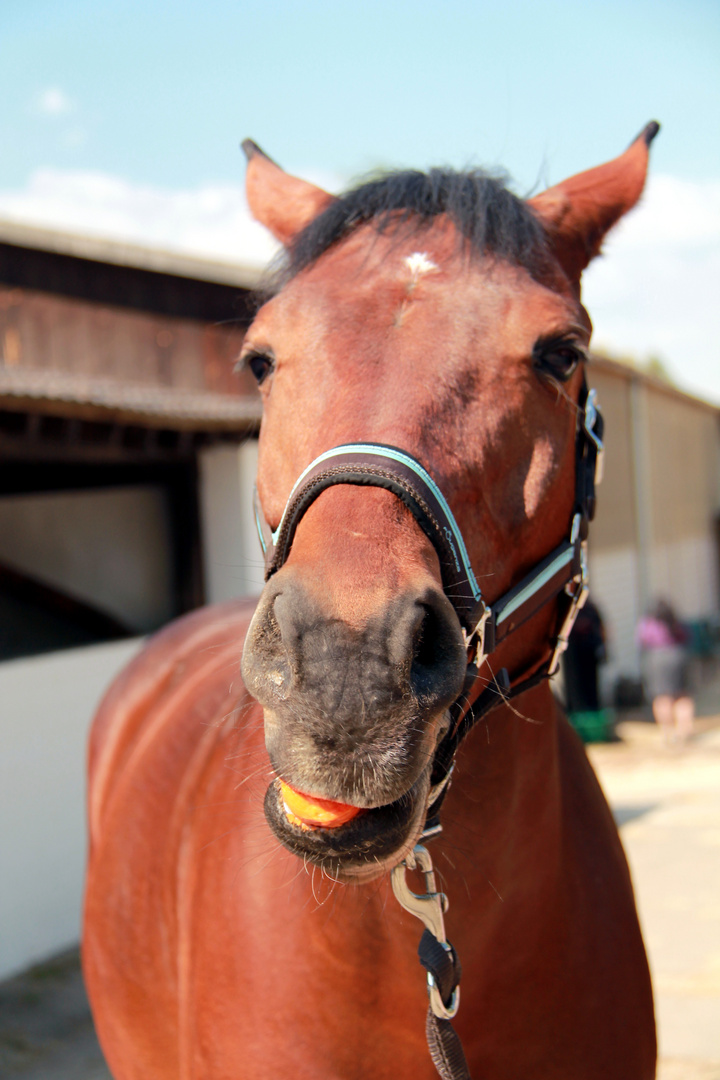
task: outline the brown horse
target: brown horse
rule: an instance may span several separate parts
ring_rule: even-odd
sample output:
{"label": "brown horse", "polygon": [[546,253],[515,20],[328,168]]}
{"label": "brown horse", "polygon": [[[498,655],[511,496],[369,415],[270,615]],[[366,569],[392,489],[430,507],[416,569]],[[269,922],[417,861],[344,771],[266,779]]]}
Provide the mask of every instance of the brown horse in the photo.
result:
{"label": "brown horse", "polygon": [[[274,531],[267,584],[258,605],[243,601],[193,613],[160,633],[112,686],[95,722],[90,753],[91,850],[85,909],[84,966],[100,1039],[115,1080],[224,1080],[434,1077],[423,1030],[425,996],[416,954],[418,923],[394,902],[387,873],[415,847],[436,789],[437,754],[469,706],[503,668],[511,686],[460,750],[433,851],[451,904],[447,930],[463,962],[462,1003],[455,1022],[475,1080],[649,1080],[656,1074],[652,991],[628,871],[612,818],[580,743],[556,705],[545,678],[579,575],[509,618],[508,595],[551,553],[580,545],[578,504],[578,430],[588,425],[583,370],[591,325],[580,301],[580,276],[610,227],[637,202],[643,187],[654,123],[618,158],[522,202],[485,173],[395,173],[336,198],[284,172],[249,143],[249,207],[288,249],[284,278],[249,328],[243,352],[264,396],[258,480],[260,514]],[[298,478],[323,454],[350,443],[393,459],[393,465],[359,464],[373,479],[335,479],[306,497],[290,530],[283,512]],[[429,527],[423,492],[410,498],[396,475],[400,458],[410,460],[410,488],[423,475],[446,502],[451,526]],[[471,622],[459,599],[475,571],[481,619]],[[461,552],[464,537],[468,559],[451,585],[443,561]],[[496,635],[494,651],[484,630],[488,613]]]}

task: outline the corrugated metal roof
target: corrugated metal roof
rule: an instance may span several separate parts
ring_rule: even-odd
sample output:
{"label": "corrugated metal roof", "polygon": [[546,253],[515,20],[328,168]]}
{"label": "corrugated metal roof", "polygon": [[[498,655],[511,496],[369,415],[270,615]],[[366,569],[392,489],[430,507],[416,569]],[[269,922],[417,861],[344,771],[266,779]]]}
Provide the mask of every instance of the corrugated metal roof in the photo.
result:
{"label": "corrugated metal roof", "polygon": [[111,422],[181,430],[226,431],[246,430],[258,426],[261,415],[260,398],[171,388],[161,388],[60,372],[15,368],[0,368],[0,409],[45,413],[105,422]]}
{"label": "corrugated metal roof", "polygon": [[0,219],[0,242],[17,246],[127,267],[175,275],[180,277],[235,286],[246,289],[256,289],[262,281],[264,267],[258,264],[217,261],[185,254],[97,237],[40,227],[6,219]]}

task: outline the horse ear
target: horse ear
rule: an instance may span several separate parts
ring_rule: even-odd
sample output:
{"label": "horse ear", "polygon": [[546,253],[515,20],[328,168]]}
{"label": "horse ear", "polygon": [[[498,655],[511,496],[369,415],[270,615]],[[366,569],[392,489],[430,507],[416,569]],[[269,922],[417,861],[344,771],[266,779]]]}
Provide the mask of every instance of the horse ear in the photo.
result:
{"label": "horse ear", "polygon": [[253,217],[266,227],[285,247],[314,218],[333,200],[333,196],[316,186],[286,173],[261,150],[253,141],[248,139],[241,144],[248,161],[246,177],[246,192],[248,204]]}
{"label": "horse ear", "polygon": [[605,234],[639,199],[645,183],[650,144],[659,130],[659,124],[653,121],[649,123],[627,150],[619,157],[607,163],[572,177],[529,200],[530,206],[543,223],[551,238],[557,257],[571,281],[578,282],[583,270],[599,252]]}

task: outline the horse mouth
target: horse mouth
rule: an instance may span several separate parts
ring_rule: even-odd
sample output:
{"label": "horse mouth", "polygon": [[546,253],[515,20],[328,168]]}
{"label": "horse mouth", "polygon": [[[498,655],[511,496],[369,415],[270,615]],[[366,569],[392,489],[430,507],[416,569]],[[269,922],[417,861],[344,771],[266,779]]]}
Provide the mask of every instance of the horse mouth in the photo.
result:
{"label": "horse mouth", "polygon": [[365,808],[343,824],[326,827],[319,825],[308,826],[290,811],[285,801],[279,778],[273,781],[266,792],[264,808],[267,821],[277,839],[292,853],[321,868],[326,875],[339,881],[358,883],[371,880],[392,868],[412,849],[422,831],[430,786],[430,770],[429,766],[404,794],[389,804],[371,808]]}

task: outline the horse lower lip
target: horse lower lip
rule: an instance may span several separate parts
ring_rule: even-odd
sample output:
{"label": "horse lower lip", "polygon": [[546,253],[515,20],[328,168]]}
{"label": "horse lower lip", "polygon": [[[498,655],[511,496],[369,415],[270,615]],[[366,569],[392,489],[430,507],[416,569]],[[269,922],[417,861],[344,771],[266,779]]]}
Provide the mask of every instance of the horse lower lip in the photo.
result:
{"label": "horse lower lip", "polygon": [[288,816],[278,780],[272,781],[267,790],[265,800],[265,816],[276,838],[289,850],[309,863],[316,863],[332,876],[352,880],[370,868],[377,868],[378,874],[398,860],[398,855],[421,830],[429,785],[429,772],[422,775],[406,793],[390,804],[364,810],[339,827],[329,828],[308,826]]}

